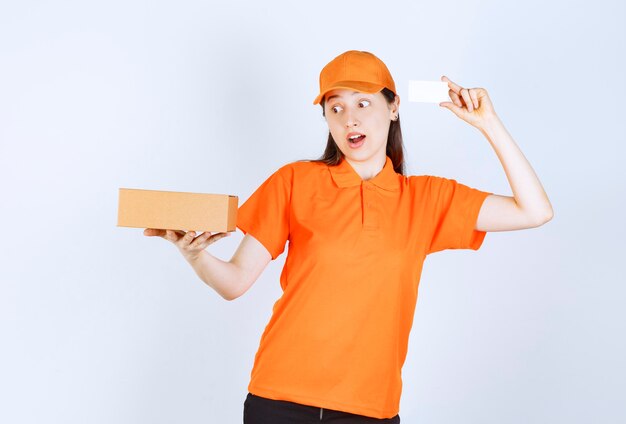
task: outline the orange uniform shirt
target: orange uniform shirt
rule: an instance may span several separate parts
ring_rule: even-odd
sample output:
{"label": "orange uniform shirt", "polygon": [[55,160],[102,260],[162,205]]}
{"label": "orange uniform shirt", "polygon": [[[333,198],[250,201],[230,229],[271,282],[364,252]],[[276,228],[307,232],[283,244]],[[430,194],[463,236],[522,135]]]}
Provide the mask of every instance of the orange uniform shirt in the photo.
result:
{"label": "orange uniform shirt", "polygon": [[283,252],[288,241],[288,254],[280,279],[283,295],[274,303],[272,316],[263,333],[255,358],[248,390],[255,395],[378,418],[390,418],[398,414],[402,387],[401,370],[406,357],[410,330],[412,325],[423,261],[428,254],[445,249],[478,249],[487,233],[473,229],[483,200],[491,193],[474,189],[450,179],[432,176],[404,176],[395,172],[388,156],[382,171],[372,179],[363,181],[346,160],[333,167],[314,162],[294,162],[281,167],[262,184],[239,209],[237,226],[263,244],[274,259]]}

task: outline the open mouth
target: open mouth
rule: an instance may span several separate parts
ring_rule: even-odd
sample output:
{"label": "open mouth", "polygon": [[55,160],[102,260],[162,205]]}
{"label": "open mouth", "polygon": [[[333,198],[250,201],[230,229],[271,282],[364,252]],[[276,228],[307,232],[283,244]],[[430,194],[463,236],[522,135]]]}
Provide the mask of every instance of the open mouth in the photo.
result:
{"label": "open mouth", "polygon": [[347,138],[348,142],[353,145],[361,144],[361,142],[367,137],[363,134],[357,133],[350,133]]}

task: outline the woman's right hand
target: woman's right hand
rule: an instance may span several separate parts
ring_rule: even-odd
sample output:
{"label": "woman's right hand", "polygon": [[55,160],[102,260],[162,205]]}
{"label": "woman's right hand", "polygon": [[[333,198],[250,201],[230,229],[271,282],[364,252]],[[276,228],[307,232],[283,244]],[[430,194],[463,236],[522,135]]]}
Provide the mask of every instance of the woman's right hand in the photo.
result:
{"label": "woman's right hand", "polygon": [[187,260],[192,260],[198,257],[209,245],[226,236],[230,236],[230,232],[223,232],[211,234],[210,232],[204,232],[197,236],[194,231],[190,231],[186,232],[181,230],[157,229],[148,228],[144,230],[144,235],[149,237],[158,236],[173,243]]}

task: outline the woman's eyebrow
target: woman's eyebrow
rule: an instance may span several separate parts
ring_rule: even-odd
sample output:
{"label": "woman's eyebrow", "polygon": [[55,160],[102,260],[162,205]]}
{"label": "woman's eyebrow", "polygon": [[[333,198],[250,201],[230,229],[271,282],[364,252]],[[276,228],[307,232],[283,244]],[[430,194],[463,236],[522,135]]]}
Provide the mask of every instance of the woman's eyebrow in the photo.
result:
{"label": "woman's eyebrow", "polygon": [[[329,97],[325,100],[327,101],[331,101],[330,100],[337,97],[342,97],[339,95],[333,95]],[[358,94],[361,92],[355,91],[354,91],[353,90],[352,95]]]}

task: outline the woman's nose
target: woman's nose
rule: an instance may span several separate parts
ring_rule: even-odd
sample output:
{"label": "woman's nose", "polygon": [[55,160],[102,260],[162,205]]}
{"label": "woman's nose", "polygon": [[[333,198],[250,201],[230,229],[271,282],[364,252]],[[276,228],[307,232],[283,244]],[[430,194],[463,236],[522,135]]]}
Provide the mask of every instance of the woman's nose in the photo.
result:
{"label": "woman's nose", "polygon": [[351,112],[347,111],[346,115],[345,116],[345,123],[346,127],[350,127],[357,126],[359,122],[358,121],[354,114]]}

